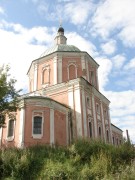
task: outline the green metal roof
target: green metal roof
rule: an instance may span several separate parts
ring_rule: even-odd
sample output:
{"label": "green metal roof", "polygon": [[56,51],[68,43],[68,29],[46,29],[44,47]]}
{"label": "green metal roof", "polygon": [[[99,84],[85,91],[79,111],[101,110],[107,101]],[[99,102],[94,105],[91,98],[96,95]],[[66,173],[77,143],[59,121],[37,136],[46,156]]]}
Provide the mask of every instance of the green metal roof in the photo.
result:
{"label": "green metal roof", "polygon": [[42,53],[40,57],[44,57],[44,56],[48,55],[57,51],[58,53],[58,51],[62,52],[60,51],[67,52],[81,52],[77,47],[73,45],[59,44],[57,45],[56,45],[48,49],[43,53]]}

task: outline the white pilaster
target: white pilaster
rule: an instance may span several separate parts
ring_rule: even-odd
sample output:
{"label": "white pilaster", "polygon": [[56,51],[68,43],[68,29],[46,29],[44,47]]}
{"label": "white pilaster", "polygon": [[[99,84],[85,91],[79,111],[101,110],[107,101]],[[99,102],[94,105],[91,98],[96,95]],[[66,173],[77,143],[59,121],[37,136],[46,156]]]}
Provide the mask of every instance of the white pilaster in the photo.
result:
{"label": "white pilaster", "polygon": [[55,141],[54,143],[54,109],[50,109],[50,144],[53,145],[54,145]]}
{"label": "white pilaster", "polygon": [[53,65],[54,68],[54,84],[57,84],[57,57],[58,56],[54,57],[53,62],[54,67]]}
{"label": "white pilaster", "polygon": [[68,111],[66,114],[66,133],[67,141],[67,145],[69,145],[69,128],[68,115]]}
{"label": "white pilaster", "polygon": [[98,78],[98,70],[96,70],[96,79],[97,85],[97,89],[99,89],[99,85]]}
{"label": "white pilaster", "polygon": [[86,100],[84,92],[84,90],[82,90],[82,104],[83,114],[83,118],[84,132],[84,137],[87,137],[88,134],[87,129],[87,122],[86,109]]}
{"label": "white pilaster", "polygon": [[105,123],[104,119],[103,110],[102,101],[101,104],[101,115],[103,128],[103,135],[105,142],[106,140],[106,136]]}
{"label": "white pilaster", "polygon": [[76,119],[77,134],[77,137],[82,137],[82,124],[81,109],[81,105],[80,94],[80,90],[78,86],[75,90],[75,105]]}
{"label": "white pilaster", "polygon": [[90,81],[89,76],[89,71],[88,60],[86,60],[86,71],[87,73],[86,78],[88,82]]}
{"label": "white pilaster", "polygon": [[19,134],[19,147],[22,147],[23,149],[24,145],[24,137],[25,123],[25,109],[23,108],[21,108],[20,113],[20,121]]}
{"label": "white pilaster", "polygon": [[36,63],[34,66],[34,85],[33,90],[36,91],[37,89],[37,73],[38,65]]}
{"label": "white pilaster", "polygon": [[[85,57],[83,56],[81,56],[81,59],[82,71],[86,71],[86,70]],[[86,75],[84,75],[83,76],[86,80]]]}
{"label": "white pilaster", "polygon": [[59,56],[58,63],[58,83],[61,83],[62,81],[62,56]]}
{"label": "white pilaster", "polygon": [[95,133],[95,137],[98,137],[97,130],[97,124],[96,115],[95,104],[94,95],[92,95],[92,105],[93,111],[94,125]]}
{"label": "white pilaster", "polygon": [[[72,109],[72,114],[73,112],[72,117],[72,118],[73,128],[72,126],[73,130],[73,138],[75,138],[76,134],[76,126],[75,121],[74,108],[74,97],[73,86],[69,86],[71,87],[68,87],[68,104],[71,109]],[[70,123],[71,123],[71,122],[70,121]],[[71,136],[72,136],[72,135],[71,134]]]}
{"label": "white pilaster", "polygon": [[112,134],[111,121],[110,116],[110,112],[108,108],[108,114],[109,122],[110,134],[110,141],[113,145]]}

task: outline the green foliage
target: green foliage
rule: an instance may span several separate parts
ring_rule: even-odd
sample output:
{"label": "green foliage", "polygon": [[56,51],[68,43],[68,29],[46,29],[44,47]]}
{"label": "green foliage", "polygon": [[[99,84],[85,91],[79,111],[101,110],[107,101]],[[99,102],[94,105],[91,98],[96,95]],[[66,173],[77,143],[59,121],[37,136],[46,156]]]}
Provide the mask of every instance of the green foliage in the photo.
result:
{"label": "green foliage", "polygon": [[40,180],[45,179],[50,180],[50,179],[54,180],[61,179],[59,180],[69,179],[86,180],[90,179],[91,180],[102,179],[106,180],[106,179],[110,180],[117,179],[124,179],[128,180],[135,178],[135,164],[131,164],[131,159],[135,158],[135,152],[132,145],[125,142],[121,147],[115,147],[111,145],[98,141],[79,140],[67,148],[61,147],[40,146],[36,146],[24,149],[19,149],[15,148],[0,150],[0,177],[5,180],[27,180],[25,179],[34,180]]}
{"label": "green foliage", "polygon": [[17,108],[18,100],[19,92],[22,90],[16,91],[15,86],[16,80],[12,78],[10,78],[9,70],[10,70],[9,66],[3,67],[5,66],[1,67],[0,68],[0,127],[4,125],[5,123],[5,115],[7,114],[10,118],[14,118],[13,114],[10,112],[15,112]]}

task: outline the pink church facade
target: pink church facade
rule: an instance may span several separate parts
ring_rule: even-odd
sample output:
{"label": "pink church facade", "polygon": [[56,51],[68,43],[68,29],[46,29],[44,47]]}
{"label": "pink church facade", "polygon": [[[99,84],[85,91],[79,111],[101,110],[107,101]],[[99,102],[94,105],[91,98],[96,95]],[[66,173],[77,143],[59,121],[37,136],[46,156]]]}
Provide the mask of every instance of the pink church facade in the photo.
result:
{"label": "pink church facade", "polygon": [[55,38],[55,45],[51,48],[47,50],[37,59],[32,62],[28,71],[29,83],[29,93],[20,97],[19,109],[16,113],[16,121],[6,118],[6,128],[0,128],[0,147],[7,146],[25,147],[38,144],[60,145],[65,146],[69,145],[74,140],[79,139],[77,138],[101,139],[107,143],[112,143],[118,145],[122,142],[122,130],[111,124],[109,109],[110,101],[99,91],[98,78],[98,68],[99,66],[96,62],[87,52],[81,51],[76,47],[72,45],[67,45],[67,39],[64,34],[64,29],[60,27]]}

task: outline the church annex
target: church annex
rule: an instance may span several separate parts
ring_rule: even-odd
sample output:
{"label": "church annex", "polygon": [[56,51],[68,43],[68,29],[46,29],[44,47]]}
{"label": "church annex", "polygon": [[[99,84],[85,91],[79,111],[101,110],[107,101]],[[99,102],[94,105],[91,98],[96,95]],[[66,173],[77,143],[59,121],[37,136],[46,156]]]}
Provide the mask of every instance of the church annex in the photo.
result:
{"label": "church annex", "polygon": [[121,144],[122,140],[122,130],[111,123],[109,111],[109,100],[99,91],[98,78],[98,68],[99,66],[93,58],[86,52],[79,50],[76,46],[66,44],[67,39],[64,34],[64,29],[60,27],[55,38],[55,45],[51,48],[47,50],[37,59],[32,62],[27,73],[29,78],[29,93],[22,96],[20,98],[19,108],[15,114],[16,116],[16,120],[6,118],[6,127],[0,129],[0,146],[2,147],[6,146],[27,147],[32,145],[43,144],[55,145],[56,144],[65,146],[69,145],[72,141],[79,138],[102,139],[107,143],[111,143],[117,145]]}

